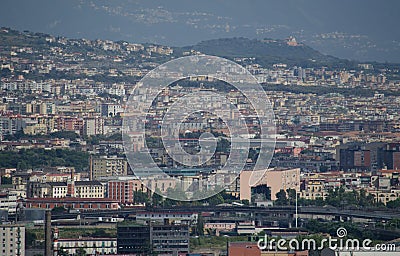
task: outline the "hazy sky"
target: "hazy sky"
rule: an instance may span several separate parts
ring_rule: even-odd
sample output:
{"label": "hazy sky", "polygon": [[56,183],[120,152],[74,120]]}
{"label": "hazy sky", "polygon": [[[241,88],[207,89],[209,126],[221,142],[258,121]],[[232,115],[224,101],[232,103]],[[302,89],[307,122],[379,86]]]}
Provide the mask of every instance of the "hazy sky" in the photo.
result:
{"label": "hazy sky", "polygon": [[400,23],[400,1],[396,0],[239,0],[107,0],[96,1],[75,0],[2,0],[0,11],[0,26],[5,26],[23,30],[48,33],[76,38],[81,37],[131,41],[138,42],[152,42],[178,46],[194,44],[202,40],[221,37],[243,36],[253,38],[275,37],[282,38],[295,34],[305,42],[310,41],[310,45],[317,44],[312,41],[320,34],[327,34],[337,32],[342,33],[347,37],[362,36],[370,40],[372,44],[382,44],[381,48],[396,46],[400,46],[400,33],[398,27]]}

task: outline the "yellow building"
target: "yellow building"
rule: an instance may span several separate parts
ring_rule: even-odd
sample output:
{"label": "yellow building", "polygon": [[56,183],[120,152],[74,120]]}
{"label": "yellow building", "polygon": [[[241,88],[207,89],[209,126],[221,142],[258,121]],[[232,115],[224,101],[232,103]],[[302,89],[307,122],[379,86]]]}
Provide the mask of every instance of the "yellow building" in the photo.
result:
{"label": "yellow building", "polygon": [[324,184],[324,182],[325,181],[316,179],[317,180],[307,180],[305,186],[305,190],[301,191],[299,195],[300,195],[300,198],[308,199],[310,200],[314,200],[318,198],[321,198],[325,199],[328,193],[327,192],[325,189]]}
{"label": "yellow building", "polygon": [[367,191],[367,194],[369,194],[373,196],[376,202],[381,202],[385,204],[386,204],[390,201],[393,201],[400,197],[400,190],[395,190],[393,189],[389,191],[385,191],[371,190]]}

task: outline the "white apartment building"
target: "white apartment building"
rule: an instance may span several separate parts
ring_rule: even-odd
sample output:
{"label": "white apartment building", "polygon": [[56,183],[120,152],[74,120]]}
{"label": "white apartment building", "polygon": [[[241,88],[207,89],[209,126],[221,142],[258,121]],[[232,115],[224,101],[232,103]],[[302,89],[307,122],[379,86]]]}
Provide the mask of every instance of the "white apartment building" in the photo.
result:
{"label": "white apartment building", "polygon": [[4,210],[8,211],[8,214],[12,215],[16,214],[17,202],[17,194],[15,193],[0,193],[0,210]]}

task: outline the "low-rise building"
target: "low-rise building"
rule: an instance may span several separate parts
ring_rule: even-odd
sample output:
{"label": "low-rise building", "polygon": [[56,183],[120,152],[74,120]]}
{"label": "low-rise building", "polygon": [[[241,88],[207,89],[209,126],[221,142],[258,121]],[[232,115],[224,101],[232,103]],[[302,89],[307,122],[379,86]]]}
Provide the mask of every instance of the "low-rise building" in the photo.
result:
{"label": "low-rise building", "polygon": [[328,193],[324,185],[324,181],[320,179],[316,179],[314,180],[306,180],[304,185],[305,185],[304,189],[299,193],[300,198],[302,198],[312,200],[319,198],[325,199]]}
{"label": "low-rise building", "polygon": [[53,242],[53,250],[56,255],[61,255],[61,252],[65,252],[69,255],[76,255],[79,251],[83,249],[87,255],[92,255],[109,255],[107,254],[113,255],[117,253],[117,238],[96,238],[90,237],[68,238],[58,238],[58,233],[55,232],[54,235],[55,238]]}
{"label": "low-rise building", "polygon": [[52,209],[55,207],[63,207],[66,209],[70,208],[80,210],[114,210],[119,209],[119,205],[118,201],[106,198],[79,198],[68,197],[64,198],[29,198],[24,201],[23,202],[25,208],[31,208]]}
{"label": "low-rise building", "polygon": [[172,221],[194,225],[197,223],[198,217],[198,213],[190,212],[138,212],[136,215],[136,219],[139,223],[139,221],[143,222],[150,221],[156,222],[163,223],[167,220]]}
{"label": "low-rise building", "polygon": [[233,231],[236,227],[236,223],[232,222],[207,222],[205,223],[204,224],[204,229],[207,230],[211,230],[215,231],[216,236],[219,236],[221,231]]}
{"label": "low-rise building", "polygon": [[368,194],[373,196],[375,200],[375,202],[380,202],[386,205],[389,201],[393,201],[399,198],[400,196],[400,190],[396,189],[392,189],[388,191],[387,190],[383,191],[377,190],[367,190],[367,192]]}
{"label": "low-rise building", "polygon": [[100,182],[96,181],[75,181],[71,182],[69,181],[67,182],[47,182],[43,183],[39,182],[30,182],[28,186],[28,196],[31,198],[41,198],[45,197],[54,198],[64,198],[68,196],[82,198],[105,198],[104,186]]}
{"label": "low-rise building", "polygon": [[159,255],[186,255],[189,251],[189,226],[184,224],[173,223],[146,222],[148,223],[140,224],[133,222],[124,222],[118,224],[117,235],[118,254],[150,255],[152,253]]}

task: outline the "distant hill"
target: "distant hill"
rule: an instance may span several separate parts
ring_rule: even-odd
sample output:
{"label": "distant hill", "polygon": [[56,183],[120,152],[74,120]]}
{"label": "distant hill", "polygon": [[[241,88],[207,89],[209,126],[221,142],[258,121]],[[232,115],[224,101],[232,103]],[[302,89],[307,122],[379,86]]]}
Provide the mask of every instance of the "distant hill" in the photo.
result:
{"label": "distant hill", "polygon": [[[289,45],[286,40],[272,39],[256,40],[258,39],[238,38],[226,38],[203,41],[193,46],[179,47],[173,47],[174,51],[174,57],[181,57],[183,52],[193,50],[208,54],[227,58],[232,60],[235,58],[256,58],[251,63],[258,63],[264,67],[268,67],[278,63],[284,63],[290,66],[313,67],[319,67],[357,69],[358,62],[337,58],[329,55],[325,55],[307,45],[301,44],[294,46]],[[85,44],[82,39],[69,39],[65,38],[65,44],[55,43],[51,43],[45,40],[52,35],[24,31],[22,32],[7,28],[0,28],[0,53],[8,54],[11,46],[26,47],[31,47],[41,51],[30,54],[24,54],[25,58],[33,59],[40,58],[41,54],[45,53],[49,53],[51,46],[57,46],[63,48],[64,53],[70,53],[79,52],[85,54],[89,51],[102,54],[111,55],[119,53],[119,51],[112,52],[108,52],[103,49],[93,41],[90,45]],[[162,63],[169,60],[169,56],[165,58],[161,57],[158,61]],[[117,43],[124,49],[124,41],[118,41]],[[135,62],[137,62],[141,53],[139,53]],[[379,66],[377,62],[373,66]],[[131,65],[135,63],[130,62]],[[148,46],[148,44],[143,45]]]}
{"label": "distant hill", "polygon": [[206,54],[219,56],[231,59],[238,57],[243,57],[256,58],[256,62],[264,66],[269,66],[278,63],[285,63],[291,66],[295,65],[305,67],[325,66],[330,67],[352,68],[356,67],[357,63],[353,61],[346,60],[323,54],[306,45],[300,44],[296,46],[291,46],[284,40],[267,39],[261,40],[242,38],[225,38],[221,39],[218,39],[203,41],[193,46],[183,47],[182,50],[188,50],[193,49]]}
{"label": "distant hill", "polygon": [[358,0],[349,1],[343,0],[316,0],[300,1],[290,0],[282,1],[260,0],[249,1],[231,0],[185,0],[112,0],[71,0],[67,1],[53,0],[30,1],[24,0],[2,0],[0,10],[0,25],[22,30],[39,31],[44,33],[71,38],[86,38],[92,40],[100,38],[116,41],[122,40],[130,42],[160,44],[180,47],[195,44],[203,40],[238,37],[262,39],[267,37],[282,39],[291,35],[296,36],[297,40],[325,54],[358,61],[400,62],[400,34],[396,25],[400,20],[398,13],[400,9],[400,1]]}

